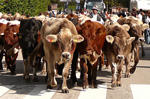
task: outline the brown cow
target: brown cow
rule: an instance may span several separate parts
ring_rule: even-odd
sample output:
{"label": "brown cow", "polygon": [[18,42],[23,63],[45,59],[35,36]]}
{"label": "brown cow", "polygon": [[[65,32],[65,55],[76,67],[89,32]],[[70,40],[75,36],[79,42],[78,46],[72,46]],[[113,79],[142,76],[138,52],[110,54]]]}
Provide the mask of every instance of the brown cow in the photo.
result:
{"label": "brown cow", "polygon": [[[140,20],[134,17],[127,17],[125,18],[120,19],[119,18],[118,23],[122,25],[124,24],[128,24],[130,26],[130,30],[128,32],[131,37],[135,37],[135,39],[132,43],[132,52],[133,52],[135,57],[134,58],[134,64],[132,68],[130,69],[130,73],[134,73],[137,65],[139,61],[139,43],[141,43],[141,46],[144,41],[143,33],[145,29],[149,27],[148,24],[142,24],[144,23]],[[143,45],[142,47],[142,56],[146,56],[145,55],[143,48]]]}
{"label": "brown cow", "polygon": [[[97,87],[96,78],[98,59],[100,57],[102,48],[104,44],[106,33],[106,28],[104,26],[97,22],[93,22],[89,20],[88,20],[83,23],[82,24],[81,26],[77,27],[78,33],[82,35],[83,36],[85,40],[82,43],[78,44],[78,50],[80,54],[80,65],[82,70],[83,76],[83,88],[86,88],[88,86],[88,82],[93,88],[96,88]],[[88,81],[87,78],[87,72],[88,74]]]}
{"label": "brown cow", "polygon": [[14,25],[15,21],[10,21],[14,24],[12,24],[9,22],[4,32],[4,48],[6,52],[5,57],[6,62],[7,66],[7,67],[11,72],[11,74],[15,74],[16,63],[16,59],[18,55],[19,49],[19,45],[14,48],[13,49],[11,52],[7,52],[11,49],[12,49],[12,47],[18,43],[18,38],[17,33],[19,33],[20,22],[18,21],[19,24],[15,24]]}
{"label": "brown cow", "polygon": [[[136,37],[130,37],[130,36],[127,31],[129,30],[129,26],[128,25],[124,25],[122,26],[117,23],[114,24],[109,26],[108,33],[106,37],[106,39],[105,44],[103,49],[104,53],[106,56],[108,60],[111,67],[112,77],[112,87],[117,86],[115,85],[120,86],[121,86],[121,76],[123,65],[123,61],[125,60],[126,67],[126,71],[125,75],[127,76],[129,75],[130,63],[129,65],[130,61],[129,54],[130,54],[132,46],[131,44],[132,42],[135,38]],[[117,80],[116,77],[116,72],[118,72],[117,76]]]}
{"label": "brown cow", "polygon": [[55,75],[54,68],[55,70],[55,65],[56,61],[58,64],[64,63],[63,75],[62,92],[64,93],[68,93],[69,91],[67,85],[66,79],[67,79],[69,67],[71,64],[73,56],[73,53],[75,49],[76,45],[75,43],[78,43],[83,41],[85,39],[80,35],[78,35],[78,34],[75,27],[72,22],[71,22],[65,18],[60,18],[62,19],[53,19],[56,21],[53,23],[50,22],[52,21],[47,21],[44,25],[41,30],[41,36],[44,48],[45,55],[45,59],[47,63],[48,67],[47,65],[48,79],[47,88],[56,87],[57,85],[57,83],[55,79]]}
{"label": "brown cow", "polygon": [[4,51],[4,41],[3,43],[4,39],[4,32],[6,28],[8,22],[7,21],[3,19],[3,21],[1,18],[0,23],[0,70],[3,70],[2,64],[2,60]]}

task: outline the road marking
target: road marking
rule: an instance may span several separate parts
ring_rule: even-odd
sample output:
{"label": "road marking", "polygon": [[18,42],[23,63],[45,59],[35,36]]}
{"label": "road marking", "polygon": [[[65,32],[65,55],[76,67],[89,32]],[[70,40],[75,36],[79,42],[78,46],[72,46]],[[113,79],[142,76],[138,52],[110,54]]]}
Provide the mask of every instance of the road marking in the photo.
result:
{"label": "road marking", "polygon": [[129,85],[131,86],[132,93],[133,95],[133,99],[150,99],[150,85],[142,84],[133,84]]}
{"label": "road marking", "polygon": [[106,99],[107,89],[107,85],[98,85],[96,89],[89,88],[89,89],[81,91],[79,96],[78,99]]}
{"label": "road marking", "polygon": [[8,85],[4,86],[0,86],[0,96],[1,96],[11,89],[11,88],[15,86],[13,85]]}
{"label": "road marking", "polygon": [[29,94],[28,92],[28,96],[27,94],[24,99],[42,99],[40,98],[47,99],[51,99],[59,87],[58,85],[55,89],[46,90],[46,85],[36,85],[36,86]]}

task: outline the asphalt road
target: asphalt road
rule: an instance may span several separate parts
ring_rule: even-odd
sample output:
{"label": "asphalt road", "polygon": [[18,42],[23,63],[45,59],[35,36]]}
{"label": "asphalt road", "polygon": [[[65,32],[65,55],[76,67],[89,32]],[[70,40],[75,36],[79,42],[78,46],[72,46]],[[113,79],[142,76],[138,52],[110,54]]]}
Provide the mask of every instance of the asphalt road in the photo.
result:
{"label": "asphalt road", "polygon": [[[65,94],[61,92],[61,89],[62,77],[60,76],[55,77],[57,78],[58,86],[54,89],[50,90],[46,90],[45,75],[41,74],[41,72],[38,72],[38,74],[39,82],[33,82],[32,80],[28,83],[25,82],[23,78],[23,65],[22,56],[20,52],[19,55],[17,59],[17,62],[16,75],[10,75],[9,71],[6,70],[6,67],[5,69],[0,71],[0,99],[33,99],[31,98],[38,99],[150,99],[150,49],[150,45],[145,45],[145,52],[146,56],[145,57],[141,57],[141,52],[140,55],[140,61],[134,74],[130,74],[132,75],[128,78],[124,78],[125,69],[125,65],[124,67],[122,77],[122,86],[113,88],[111,86],[111,75],[110,68],[106,70],[103,66],[102,71],[98,71],[97,78],[98,88],[94,89],[89,88],[85,90],[82,89],[82,80],[78,79],[78,83],[77,86],[72,86],[70,80],[68,80],[69,93]],[[30,75],[32,79],[32,68],[30,68]],[[78,71],[77,74],[79,78],[80,73]],[[4,64],[4,59],[3,62]]]}

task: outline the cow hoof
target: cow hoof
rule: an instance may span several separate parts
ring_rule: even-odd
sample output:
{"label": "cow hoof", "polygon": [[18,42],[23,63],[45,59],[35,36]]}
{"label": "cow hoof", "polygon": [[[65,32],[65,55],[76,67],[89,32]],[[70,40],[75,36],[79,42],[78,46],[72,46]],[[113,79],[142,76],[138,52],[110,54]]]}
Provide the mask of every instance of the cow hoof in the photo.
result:
{"label": "cow hoof", "polygon": [[131,68],[130,71],[130,72],[132,75],[135,71],[136,70]]}
{"label": "cow hoof", "polygon": [[116,87],[116,84],[112,84],[111,87]]}
{"label": "cow hoof", "polygon": [[93,88],[97,88],[97,84],[93,86],[95,87]]}
{"label": "cow hoof", "polygon": [[125,78],[129,78],[131,76],[129,74],[125,74]]}
{"label": "cow hoof", "polygon": [[3,70],[3,67],[0,67],[0,70]]}
{"label": "cow hoof", "polygon": [[116,85],[120,87],[123,85],[119,83]]}
{"label": "cow hoof", "polygon": [[26,81],[24,82],[28,82],[26,83],[30,82],[30,78],[28,78],[24,80]]}
{"label": "cow hoof", "polygon": [[47,85],[46,89],[52,89],[51,85]]}
{"label": "cow hoof", "polygon": [[33,82],[39,82],[38,78],[33,78]]}
{"label": "cow hoof", "polygon": [[89,88],[89,86],[83,86],[83,89],[85,89]]}
{"label": "cow hoof", "polygon": [[62,93],[69,93],[69,90],[67,89],[62,89]]}
{"label": "cow hoof", "polygon": [[16,75],[16,73],[15,72],[11,72],[11,75]]}

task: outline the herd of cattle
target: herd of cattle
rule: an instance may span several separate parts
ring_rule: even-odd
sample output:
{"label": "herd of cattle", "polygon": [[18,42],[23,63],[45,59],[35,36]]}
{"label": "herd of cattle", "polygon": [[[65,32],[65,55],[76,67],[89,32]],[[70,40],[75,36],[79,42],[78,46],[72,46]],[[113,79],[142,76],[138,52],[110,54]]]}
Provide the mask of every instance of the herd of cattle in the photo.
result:
{"label": "herd of cattle", "polygon": [[[97,84],[96,82],[98,63],[100,69],[104,61],[104,54],[106,57],[107,61],[111,68],[112,76],[112,87],[121,86],[121,78],[123,65],[125,62],[126,69],[125,73],[125,77],[129,77],[129,73],[133,74],[139,61],[139,44],[144,44],[143,31],[150,26],[144,23],[138,19],[134,17],[130,17],[120,18],[113,16],[108,20],[106,20],[105,25],[100,24],[99,22],[93,21],[89,18],[85,16],[80,16],[73,14],[69,14],[65,16],[59,16],[59,18],[48,18],[41,16],[26,19],[22,18],[17,18],[13,20],[0,19],[0,69],[3,70],[2,61],[3,55],[5,55],[5,64],[12,74],[15,74],[16,63],[16,59],[18,55],[19,49],[22,49],[22,53],[24,66],[24,77],[26,81],[30,80],[28,69],[29,69],[29,65],[33,67],[33,81],[38,81],[36,73],[37,69],[41,67],[41,57],[46,62],[47,80],[47,89],[52,88],[57,86],[57,82],[55,78],[55,69],[60,67],[64,69],[61,70],[63,76],[62,91],[64,93],[68,93],[67,80],[69,68],[71,65],[71,78],[74,83],[77,82],[76,73],[77,61],[80,57],[81,76],[80,76],[83,80],[83,88],[87,88],[89,84],[93,88],[97,88]],[[131,56],[134,56],[134,66],[130,67]],[[144,56],[144,49],[142,52]]]}

